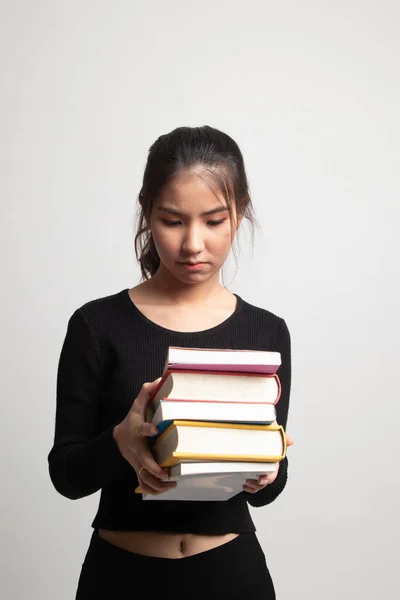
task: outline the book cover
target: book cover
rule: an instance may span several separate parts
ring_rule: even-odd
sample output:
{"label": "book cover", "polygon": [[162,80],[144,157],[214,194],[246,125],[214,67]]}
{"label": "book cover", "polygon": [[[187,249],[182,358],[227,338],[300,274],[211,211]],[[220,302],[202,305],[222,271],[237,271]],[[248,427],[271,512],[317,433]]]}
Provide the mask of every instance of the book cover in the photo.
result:
{"label": "book cover", "polygon": [[229,349],[189,348],[170,346],[168,349],[167,355],[163,371],[165,372],[169,367],[173,368],[201,370],[236,371],[241,372],[275,374],[281,364],[281,356],[279,352],[272,351]]}
{"label": "book cover", "polygon": [[262,462],[278,462],[286,456],[286,437],[282,426],[275,424],[269,425],[209,422],[197,421],[182,421],[176,420],[157,438],[150,448],[157,463],[164,467],[171,467],[183,459],[190,460],[239,461]]}

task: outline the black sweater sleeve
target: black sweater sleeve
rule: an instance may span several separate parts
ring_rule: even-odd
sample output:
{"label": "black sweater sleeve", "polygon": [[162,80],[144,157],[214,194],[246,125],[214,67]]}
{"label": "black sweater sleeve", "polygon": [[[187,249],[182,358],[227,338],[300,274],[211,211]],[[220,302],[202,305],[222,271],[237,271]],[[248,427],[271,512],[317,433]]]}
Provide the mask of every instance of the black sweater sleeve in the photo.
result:
{"label": "black sweater sleeve", "polygon": [[114,479],[128,463],[121,454],[113,437],[113,431],[115,424],[100,433],[99,422],[100,399],[103,387],[103,376],[96,349],[88,324],[82,312],[79,308],[69,319],[67,330],[59,359],[57,378],[55,427],[54,442],[48,457],[49,474],[52,482],[57,491],[67,498],[76,499],[93,494]]}
{"label": "black sweater sleeve", "polygon": [[[281,364],[277,372],[281,382],[281,396],[276,406],[277,410],[277,422],[286,430],[288,416],[290,395],[291,383],[291,340],[289,331],[286,323],[282,318],[280,329],[273,350],[281,353]],[[256,507],[264,506],[274,501],[283,490],[286,485],[288,474],[288,461],[287,456],[280,462],[278,474],[274,482],[256,493],[244,492],[247,500],[251,506]]]}

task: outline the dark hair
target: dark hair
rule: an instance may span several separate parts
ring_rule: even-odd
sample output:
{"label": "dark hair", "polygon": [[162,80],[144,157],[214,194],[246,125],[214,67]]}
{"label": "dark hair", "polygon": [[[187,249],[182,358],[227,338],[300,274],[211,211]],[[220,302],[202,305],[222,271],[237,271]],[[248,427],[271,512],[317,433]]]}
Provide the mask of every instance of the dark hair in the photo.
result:
{"label": "dark hair", "polygon": [[255,222],[242,153],[237,144],[229,135],[209,126],[199,127],[179,127],[168,133],[160,136],[150,147],[142,185],[138,198],[138,225],[135,237],[135,253],[140,265],[143,280],[151,278],[159,268],[160,260],[149,227],[151,215],[155,200],[163,187],[182,170],[195,170],[198,175],[204,177],[207,184],[221,193],[226,200],[230,216],[232,217],[232,202],[235,202],[237,215],[247,219],[251,225],[253,235]]}

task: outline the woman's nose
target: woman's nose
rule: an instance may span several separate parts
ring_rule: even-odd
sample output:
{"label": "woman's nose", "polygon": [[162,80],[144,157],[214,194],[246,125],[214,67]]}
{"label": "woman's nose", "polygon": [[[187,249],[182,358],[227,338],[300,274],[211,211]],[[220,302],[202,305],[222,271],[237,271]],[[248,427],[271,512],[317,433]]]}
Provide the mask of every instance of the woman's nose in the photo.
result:
{"label": "woman's nose", "polygon": [[182,250],[187,254],[197,254],[204,249],[204,241],[199,229],[195,227],[191,227],[186,229],[182,244]]}

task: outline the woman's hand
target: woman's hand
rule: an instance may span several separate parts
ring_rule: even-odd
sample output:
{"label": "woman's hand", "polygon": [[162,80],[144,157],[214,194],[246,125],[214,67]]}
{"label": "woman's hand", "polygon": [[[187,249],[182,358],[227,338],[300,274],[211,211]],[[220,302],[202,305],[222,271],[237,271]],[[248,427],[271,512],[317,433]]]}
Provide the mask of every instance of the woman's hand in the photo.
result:
{"label": "woman's hand", "polygon": [[[243,490],[250,493],[255,493],[261,490],[268,485],[272,484],[275,480],[278,474],[279,468],[279,463],[278,461],[275,472],[260,476],[257,480],[247,479],[243,486]],[[288,448],[290,446],[294,443],[291,437],[289,437],[285,432],[286,440],[286,444]]]}
{"label": "woman's hand", "polygon": [[115,427],[113,434],[118,447],[122,455],[131,465],[135,469],[142,492],[153,494],[159,494],[171,488],[176,486],[176,482],[168,482],[168,470],[163,469],[156,463],[150,450],[147,438],[157,433],[157,429],[153,424],[145,422],[146,411],[151,395],[159,383],[162,378],[159,378],[154,381],[144,383],[137,397],[134,401],[130,410],[124,420]]}

